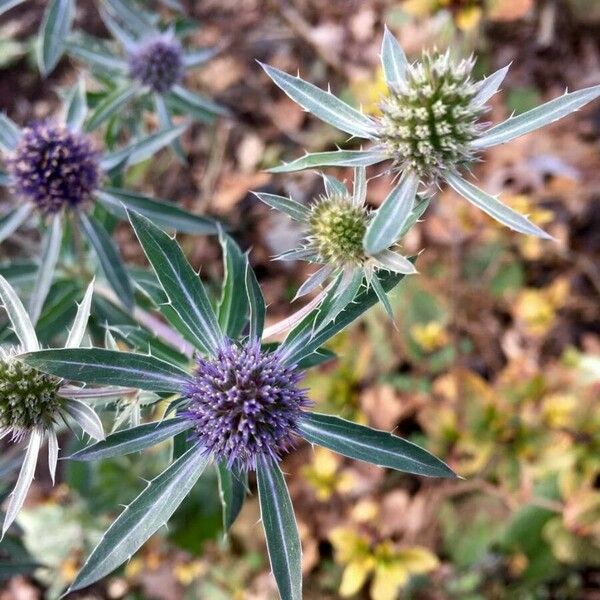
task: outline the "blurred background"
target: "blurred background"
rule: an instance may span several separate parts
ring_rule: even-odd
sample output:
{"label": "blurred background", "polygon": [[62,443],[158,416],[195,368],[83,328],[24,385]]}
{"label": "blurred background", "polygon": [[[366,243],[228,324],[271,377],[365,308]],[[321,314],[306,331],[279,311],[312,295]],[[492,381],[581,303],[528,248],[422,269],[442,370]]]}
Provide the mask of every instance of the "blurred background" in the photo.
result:
{"label": "blurred background", "polygon": [[[377,306],[330,345],[341,357],[313,372],[306,382],[319,409],[409,437],[443,458],[465,478],[459,481],[427,480],[382,470],[302,445],[284,461],[304,546],[305,599],[318,600],[350,597],[375,600],[414,599],[599,599],[600,589],[600,102],[556,124],[489,152],[474,172],[480,184],[553,234],[556,244],[511,233],[445,189],[434,199],[423,220],[404,241],[405,254],[419,253],[419,273],[392,292],[396,329]],[[311,269],[303,263],[273,263],[269,257],[295,246],[302,234],[286,216],[268,210],[249,193],[251,189],[291,195],[306,203],[323,191],[317,174],[269,175],[264,169],[308,151],[329,150],[346,143],[345,137],[302,111],[266,78],[255,59],[301,75],[375,115],[384,86],[378,60],[384,22],[396,33],[409,57],[417,58],[423,48],[452,46],[458,54],[478,56],[476,71],[482,76],[512,62],[511,69],[489,115],[494,122],[573,89],[600,83],[600,0],[191,0],[182,2],[186,17],[160,3],[157,8],[167,17],[197,21],[193,43],[221,47],[220,56],[190,74],[189,88],[203,91],[230,109],[234,117],[211,126],[194,125],[183,137],[190,164],[184,167],[167,151],[129,171],[128,186],[231,222],[236,240],[251,253],[274,322],[296,309],[289,302]],[[269,600],[277,598],[264,549],[256,496],[249,499],[228,540],[222,541],[220,507],[213,475],[204,478],[178,511],[169,528],[152,538],[127,566],[78,598]],[[95,464],[61,463],[57,488],[40,473],[19,519],[23,542],[13,541],[24,573],[14,576],[0,546],[0,600],[54,597],[72,578],[112,517],[165,466],[170,452],[161,446],[144,453]],[[47,82],[39,78],[31,47],[45,4],[32,0],[4,14],[0,26],[0,108],[20,124],[51,114],[59,104],[55,87],[76,81],[77,65],[65,58]],[[190,259],[208,278],[221,276],[220,252],[215,239],[180,236]],[[23,230],[0,250],[4,265],[35,252],[37,232]],[[99,36],[107,36],[92,0],[78,1],[76,26]],[[127,260],[143,265],[142,253],[125,225],[116,234]],[[373,170],[368,199],[376,207],[389,191],[389,176]],[[348,181],[351,172],[332,171]]]}

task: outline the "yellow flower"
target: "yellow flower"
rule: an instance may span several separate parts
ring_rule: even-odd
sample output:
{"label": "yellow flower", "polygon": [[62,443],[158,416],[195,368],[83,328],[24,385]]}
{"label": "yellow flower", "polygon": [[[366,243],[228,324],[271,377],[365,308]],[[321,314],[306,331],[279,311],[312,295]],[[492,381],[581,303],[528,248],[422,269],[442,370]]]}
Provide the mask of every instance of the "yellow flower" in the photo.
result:
{"label": "yellow flower", "polygon": [[416,324],[411,327],[410,334],[413,339],[425,352],[430,353],[440,349],[448,343],[449,339],[448,334],[443,324],[437,321],[431,321],[424,324]]}
{"label": "yellow flower", "polygon": [[369,577],[373,576],[369,594],[373,600],[395,600],[400,589],[405,586],[411,576],[429,572],[437,568],[439,563],[437,557],[425,548],[419,547],[396,549],[392,543],[386,541],[372,547],[369,539],[348,528],[337,528],[330,533],[330,540],[334,547],[336,562],[345,566],[339,592],[342,597],[348,597],[357,593],[364,585]]}
{"label": "yellow flower", "polygon": [[305,466],[302,470],[302,474],[314,490],[316,496],[319,501],[326,501],[335,493],[345,493],[351,490],[354,484],[354,478],[350,472],[346,471],[337,472],[341,463],[341,458],[337,454],[320,447],[315,449],[311,464]]}

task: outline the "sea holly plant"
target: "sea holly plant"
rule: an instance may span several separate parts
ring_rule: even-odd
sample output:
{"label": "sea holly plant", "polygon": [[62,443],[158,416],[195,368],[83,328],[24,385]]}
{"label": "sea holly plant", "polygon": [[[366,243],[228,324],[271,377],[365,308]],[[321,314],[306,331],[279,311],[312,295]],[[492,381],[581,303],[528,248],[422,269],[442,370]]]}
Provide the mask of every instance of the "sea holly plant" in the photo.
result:
{"label": "sea holly plant", "polygon": [[[224,505],[224,522],[227,527],[235,520],[246,494],[248,472],[256,473],[262,520],[272,569],[282,598],[296,600],[302,596],[301,546],[288,490],[279,463],[287,451],[301,438],[350,457],[401,471],[430,477],[456,477],[449,467],[423,449],[399,437],[329,415],[310,412],[311,400],[301,384],[305,365],[319,362],[321,345],[378,301],[373,289],[363,289],[352,304],[334,320],[327,319],[333,305],[330,297],[293,329],[279,346],[261,344],[266,309],[261,290],[246,257],[228,237],[229,263],[218,308],[215,312],[202,282],[187,261],[178,243],[140,214],[130,212],[131,223],[166,297],[170,310],[165,313],[173,328],[193,340],[197,356],[187,367],[151,355],[96,348],[34,351],[20,357],[32,368],[92,386],[132,386],[161,394],[171,400],[172,409],[166,419],[117,432],[72,456],[79,460],[96,460],[138,451],[186,431],[188,447],[120,514],[86,562],[70,588],[71,592],[86,587],[116,569],[168,520],[211,462],[217,466]],[[390,291],[402,278],[402,274],[390,273],[380,279],[383,289]]]}
{"label": "sea holly plant", "polygon": [[[9,319],[19,344],[11,347],[0,346],[0,439],[7,438],[11,444],[26,446],[17,481],[9,498],[2,527],[2,537],[15,519],[23,504],[33,479],[40,450],[44,442],[48,442],[48,467],[53,482],[55,477],[59,449],[56,429],[69,418],[74,420],[82,430],[96,440],[104,440],[102,424],[94,411],[83,399],[90,396],[79,387],[70,385],[59,378],[42,372],[20,360],[19,354],[38,350],[40,346],[32,321],[13,288],[4,278],[0,275],[0,302]],[[65,344],[66,348],[78,349],[83,340],[90,311],[93,289],[93,280],[89,285],[78,310]]]}
{"label": "sea holly plant", "polygon": [[[217,54],[217,48],[186,50],[182,38],[187,32],[173,27],[163,30],[149,14],[121,0],[102,0],[100,12],[105,24],[122,49],[114,53],[105,42],[88,37],[72,37],[67,44],[70,55],[88,65],[101,81],[110,81],[111,89],[97,104],[87,124],[88,129],[94,129],[135,101],[151,100],[163,128],[171,127],[174,113],[183,114],[205,123],[211,123],[217,116],[229,114],[226,109],[208,98],[185,88],[185,77],[188,70],[201,66]],[[177,143],[174,148],[180,158],[185,158],[181,149]]]}
{"label": "sea holly plant", "polygon": [[[301,297],[311,292],[328,280],[332,281],[311,304],[311,307],[333,290],[339,312],[354,299],[364,280],[368,287],[372,286],[379,299],[388,312],[392,316],[391,306],[379,281],[379,274],[383,271],[390,271],[406,275],[417,273],[414,263],[399,253],[396,242],[373,255],[365,250],[365,235],[375,213],[366,205],[367,189],[366,168],[357,166],[354,170],[353,187],[351,193],[343,183],[331,176],[323,175],[325,193],[309,206],[290,198],[267,193],[256,192],[256,196],[266,204],[287,214],[302,225],[305,235],[300,247],[278,255],[277,260],[305,260],[322,266],[302,284],[295,297]],[[429,201],[421,198],[415,205],[407,202],[401,204],[407,212],[396,215],[400,224],[399,239],[410,229],[424,212]]]}
{"label": "sea holly plant", "polygon": [[134,193],[112,185],[113,178],[130,166],[145,160],[170,143],[184,130],[185,125],[165,128],[131,142],[124,147],[110,152],[102,150],[95,139],[83,130],[88,112],[84,84],[80,81],[67,92],[63,118],[35,121],[21,128],[6,115],[0,114],[0,146],[7,172],[0,172],[0,185],[10,188],[16,205],[0,217],[0,243],[11,235],[31,216],[36,216],[44,227],[38,279],[30,301],[31,320],[37,321],[52,281],[52,276],[58,260],[64,232],[68,230],[75,245],[80,231],[93,249],[108,281],[125,305],[133,306],[132,286],[117,248],[97,212],[98,207],[119,218],[125,218],[125,207],[131,207],[166,227],[195,234],[215,234],[218,228],[212,220],[189,213],[167,202]]}
{"label": "sea holly plant", "polygon": [[420,185],[429,190],[444,182],[473,204],[504,225],[518,232],[545,238],[551,237],[526,218],[464,178],[462,174],[474,165],[483,150],[496,145],[503,144],[555,121],[577,110],[600,95],[600,85],[569,93],[491,127],[482,122],[488,100],[496,93],[508,70],[506,66],[479,82],[472,78],[473,60],[454,60],[449,53],[424,52],[421,59],[411,64],[391,32],[386,28],[383,39],[381,59],[388,92],[381,100],[381,117],[369,117],[335,96],[301,79],[267,65],[262,66],[272,80],[292,99],[317,117],[354,137],[368,140],[372,146],[363,150],[342,150],[310,154],[271,170],[280,173],[323,166],[367,166],[382,162],[391,163],[391,168],[400,174],[397,189],[379,209],[370,224],[365,239],[365,250],[374,255],[396,241],[401,229],[402,215],[409,211],[403,204],[412,204]]}

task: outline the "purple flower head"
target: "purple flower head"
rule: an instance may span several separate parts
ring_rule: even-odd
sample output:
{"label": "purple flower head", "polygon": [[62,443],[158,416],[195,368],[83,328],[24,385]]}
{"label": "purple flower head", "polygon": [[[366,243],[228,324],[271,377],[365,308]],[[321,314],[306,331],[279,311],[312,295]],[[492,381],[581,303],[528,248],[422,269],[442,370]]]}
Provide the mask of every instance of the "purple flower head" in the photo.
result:
{"label": "purple flower head", "polygon": [[182,80],[184,75],[183,51],[178,41],[165,36],[159,36],[144,42],[129,54],[129,76],[147,86],[156,92],[165,93]]}
{"label": "purple flower head", "polygon": [[23,129],[20,141],[8,161],[8,168],[16,193],[35,204],[39,210],[46,214],[56,213],[64,207],[75,208],[86,202],[97,188],[100,180],[100,172],[98,154],[94,148],[90,139],[82,134],[71,130],[50,120],[33,123]]}
{"label": "purple flower head", "polygon": [[183,391],[189,402],[184,415],[194,422],[194,435],[197,442],[219,461],[225,461],[230,469],[233,465],[246,470],[255,469],[260,457],[276,460],[293,445],[293,437],[297,430],[297,423],[303,409],[311,404],[304,390],[297,387],[302,375],[300,371],[284,363],[280,353],[263,351],[258,340],[251,341],[242,346],[228,340],[220,347],[216,358],[206,359],[199,356],[194,381]]}

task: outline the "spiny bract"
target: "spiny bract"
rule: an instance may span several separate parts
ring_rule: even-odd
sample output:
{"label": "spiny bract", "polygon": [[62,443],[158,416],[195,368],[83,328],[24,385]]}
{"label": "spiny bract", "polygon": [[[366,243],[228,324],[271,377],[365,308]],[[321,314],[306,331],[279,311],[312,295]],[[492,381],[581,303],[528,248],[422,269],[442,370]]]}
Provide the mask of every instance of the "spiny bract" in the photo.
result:
{"label": "spiny bract", "polygon": [[132,78],[148,86],[154,91],[160,93],[165,93],[182,80],[184,75],[183,51],[178,41],[165,36],[160,36],[146,41],[130,53],[128,58],[129,66],[129,73]]}
{"label": "spiny bract", "polygon": [[215,358],[198,358],[194,379],[183,392],[189,401],[184,415],[194,423],[194,435],[198,444],[217,460],[226,462],[229,467],[235,466],[244,469],[255,469],[259,458],[278,460],[281,454],[291,447],[302,409],[311,405],[304,390],[297,387],[302,375],[300,371],[284,363],[280,353],[263,351],[259,341],[255,340],[240,345],[226,339],[219,349]]}
{"label": "spiny bract", "polygon": [[322,262],[339,266],[350,264],[360,265],[365,258],[363,242],[369,219],[367,209],[363,206],[354,206],[350,198],[339,195],[323,196],[312,206],[309,221],[308,241]]}
{"label": "spiny bract", "polygon": [[474,62],[472,59],[453,62],[448,53],[432,54],[425,52],[421,61],[407,67],[405,79],[383,100],[381,107],[383,115],[380,121],[380,138],[387,153],[400,168],[411,168],[421,176],[434,179],[442,170],[451,170],[474,159],[469,145],[480,133],[478,121],[485,110],[472,104],[478,90],[477,84],[470,78]]}
{"label": "spiny bract", "polygon": [[20,141],[8,161],[9,174],[16,192],[25,199],[31,201],[43,214],[54,214],[63,208],[76,208],[88,201],[99,185],[100,173],[98,154],[94,148],[90,139],[81,133],[75,132],[50,120],[34,123],[23,129]]}
{"label": "spiny bract", "polygon": [[9,358],[0,361],[0,428],[12,429],[14,436],[36,427],[45,428],[52,424],[61,405],[61,400],[58,396],[59,379],[41,372],[18,360]]}

